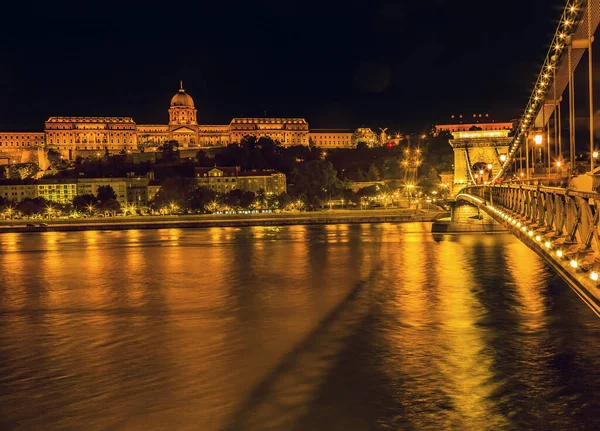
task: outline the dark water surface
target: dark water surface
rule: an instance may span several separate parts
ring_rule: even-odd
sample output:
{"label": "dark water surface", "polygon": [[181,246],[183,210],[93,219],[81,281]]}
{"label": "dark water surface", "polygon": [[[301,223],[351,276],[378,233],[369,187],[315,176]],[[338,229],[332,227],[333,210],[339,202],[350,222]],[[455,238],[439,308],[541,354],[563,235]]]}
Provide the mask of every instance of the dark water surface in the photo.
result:
{"label": "dark water surface", "polygon": [[0,234],[0,429],[368,430],[427,429],[600,429],[600,321],[532,251],[507,234],[432,237],[429,224],[355,225],[153,230],[143,231]]}

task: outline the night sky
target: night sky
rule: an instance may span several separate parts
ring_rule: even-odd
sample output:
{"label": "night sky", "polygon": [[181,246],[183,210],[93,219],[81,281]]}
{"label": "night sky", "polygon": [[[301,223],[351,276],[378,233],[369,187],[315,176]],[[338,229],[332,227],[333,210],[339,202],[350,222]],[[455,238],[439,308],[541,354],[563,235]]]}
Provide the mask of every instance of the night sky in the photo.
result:
{"label": "night sky", "polygon": [[447,122],[451,114],[489,113],[498,122],[518,117],[524,107],[565,3],[560,1],[534,0],[509,0],[498,2],[440,0],[404,2],[362,1],[333,3],[290,0],[258,2],[164,2],[133,5],[95,2],[22,4],[3,11],[0,63],[0,131],[43,130],[43,123],[50,115],[132,116],[136,122],[166,124],[169,99],[177,91],[180,78],[194,99],[200,124],[228,124],[233,116],[305,116],[312,128],[389,127],[393,131],[417,130],[428,123]]}

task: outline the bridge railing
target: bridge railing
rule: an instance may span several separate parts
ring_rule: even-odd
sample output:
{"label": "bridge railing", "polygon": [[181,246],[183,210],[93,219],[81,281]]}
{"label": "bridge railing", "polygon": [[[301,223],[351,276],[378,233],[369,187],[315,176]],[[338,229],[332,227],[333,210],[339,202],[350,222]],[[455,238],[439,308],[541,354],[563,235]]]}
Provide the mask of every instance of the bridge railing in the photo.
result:
{"label": "bridge railing", "polygon": [[600,193],[553,187],[535,185],[513,184],[511,185],[495,185],[467,186],[456,196],[474,196],[478,198],[474,203],[485,207],[493,213],[501,209],[503,222],[533,237],[562,257],[569,259],[571,264],[585,271],[589,271],[597,277],[600,272],[600,237],[598,233]]}

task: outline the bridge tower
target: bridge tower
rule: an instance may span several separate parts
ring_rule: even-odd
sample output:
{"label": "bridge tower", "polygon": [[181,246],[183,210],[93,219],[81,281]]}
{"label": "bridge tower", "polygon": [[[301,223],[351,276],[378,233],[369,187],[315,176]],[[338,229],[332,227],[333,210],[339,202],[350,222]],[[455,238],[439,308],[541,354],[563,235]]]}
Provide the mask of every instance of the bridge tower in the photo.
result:
{"label": "bridge tower", "polygon": [[512,138],[508,135],[512,132],[508,129],[499,129],[495,130],[465,130],[452,132],[453,138],[449,141],[454,151],[454,172],[453,189],[457,191],[467,184],[480,184],[491,180],[500,169],[507,156]]}

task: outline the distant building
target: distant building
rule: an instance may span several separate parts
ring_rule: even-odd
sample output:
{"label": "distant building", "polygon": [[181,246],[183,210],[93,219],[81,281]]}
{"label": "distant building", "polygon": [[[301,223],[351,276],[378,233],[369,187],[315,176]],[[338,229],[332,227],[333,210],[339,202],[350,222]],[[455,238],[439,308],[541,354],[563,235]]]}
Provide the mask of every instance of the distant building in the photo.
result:
{"label": "distant building", "polygon": [[354,134],[354,140],[355,144],[362,142],[370,146],[374,146],[379,144],[379,138],[376,133],[369,128],[358,128]]}
{"label": "distant building", "polygon": [[279,194],[287,191],[285,175],[273,170],[262,170],[258,169],[247,171],[241,171],[239,167],[215,167],[213,168],[195,168],[195,175],[199,187],[206,187],[218,193],[226,193],[236,189],[247,191],[257,192],[262,189],[267,193]]}
{"label": "distant building", "polygon": [[476,130],[488,131],[499,130],[513,130],[513,122],[495,122],[489,119],[487,115],[483,118],[480,113],[478,118],[474,116],[471,120],[468,116],[465,120],[465,123],[462,122],[462,115],[459,119],[452,116],[452,120],[450,123],[437,125],[435,127],[435,133],[436,135],[443,131],[451,133],[458,132],[466,132]]}
{"label": "distant building", "polygon": [[309,132],[309,139],[313,141],[317,147],[326,148],[351,148],[355,146],[357,142],[354,142],[354,131],[345,129],[314,129]]}
{"label": "distant building", "polygon": [[145,160],[156,161],[147,153],[152,153],[154,149],[170,139],[178,141],[180,149],[225,146],[235,142],[239,142],[245,137],[270,137],[284,146],[309,145],[310,137],[319,146],[327,148],[349,148],[362,141],[370,145],[380,144],[386,137],[384,131],[381,138],[369,128],[361,128],[355,131],[318,129],[311,131],[305,118],[247,118],[241,117],[233,118],[229,124],[213,125],[203,125],[198,123],[197,114],[193,98],[181,87],[172,98],[168,111],[169,124],[137,124],[132,117],[102,117],[52,116],[45,123],[44,132],[0,132],[0,159],[10,163],[36,162],[41,164],[43,156],[36,150],[51,149],[60,152],[63,157],[73,161],[78,156],[86,157],[108,153],[134,153],[139,151],[141,147],[149,148],[145,156],[134,159],[138,163]]}

